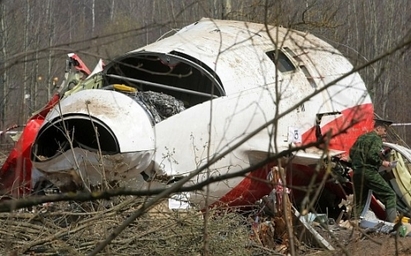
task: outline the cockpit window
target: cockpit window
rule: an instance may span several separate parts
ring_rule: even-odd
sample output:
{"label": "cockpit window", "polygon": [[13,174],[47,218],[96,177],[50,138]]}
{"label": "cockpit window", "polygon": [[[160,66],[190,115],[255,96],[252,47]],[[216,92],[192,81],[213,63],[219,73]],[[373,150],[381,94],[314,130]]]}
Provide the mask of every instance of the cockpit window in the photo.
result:
{"label": "cockpit window", "polygon": [[138,92],[148,92],[148,91],[170,95],[184,104],[184,108],[188,108],[211,99],[226,95],[225,91],[219,78],[215,72],[202,62],[196,59],[179,52],[172,52],[167,54],[161,53],[140,51],[128,54],[108,64],[103,72],[105,79],[104,86],[109,86],[113,84],[123,84],[137,89]]}
{"label": "cockpit window", "polygon": [[293,63],[288,57],[282,50],[277,50],[278,55],[278,59],[277,61],[276,54],[276,50],[272,50],[274,51],[270,51],[266,52],[267,56],[270,58],[277,67],[279,71],[283,73],[288,72],[294,71],[297,69],[296,68]]}

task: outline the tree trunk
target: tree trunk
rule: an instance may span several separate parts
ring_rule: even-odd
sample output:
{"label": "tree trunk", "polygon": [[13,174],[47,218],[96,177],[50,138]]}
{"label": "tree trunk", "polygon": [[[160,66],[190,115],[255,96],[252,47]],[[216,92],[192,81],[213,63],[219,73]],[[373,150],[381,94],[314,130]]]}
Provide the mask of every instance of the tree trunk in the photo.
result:
{"label": "tree trunk", "polygon": [[48,44],[49,48],[48,57],[48,66],[46,80],[45,82],[47,86],[47,99],[48,101],[51,97],[51,89],[52,91],[51,84],[51,77],[52,59],[53,51],[52,47],[53,45],[54,31],[54,27],[51,10],[52,6],[51,0],[48,0],[46,10],[46,16],[48,20],[49,26],[49,39]]}
{"label": "tree trunk", "polygon": [[28,73],[28,56],[27,56],[29,40],[29,36],[30,28],[29,30],[30,22],[30,1],[28,0],[26,2],[26,18],[25,22],[24,43],[24,50],[26,53],[24,56],[24,73],[23,88],[22,92],[23,112],[23,120],[20,121],[26,122],[25,121],[29,115],[30,100],[30,95],[28,92],[29,87],[28,82],[30,80],[30,76]]}
{"label": "tree trunk", "polygon": [[95,0],[92,0],[92,37],[94,37],[95,29]]}
{"label": "tree trunk", "polygon": [[[5,123],[7,111],[7,107],[8,81],[8,73],[7,69],[3,69],[5,70],[2,70],[2,76],[0,82],[1,93],[0,97],[1,101],[0,107],[1,111],[0,113],[1,117],[1,125],[3,128],[6,124]],[[1,35],[2,33],[1,39],[2,57],[5,61],[6,60],[8,56],[7,49],[8,49],[7,44],[7,36],[8,32],[6,28],[6,5],[0,4],[1,15],[0,17]]]}

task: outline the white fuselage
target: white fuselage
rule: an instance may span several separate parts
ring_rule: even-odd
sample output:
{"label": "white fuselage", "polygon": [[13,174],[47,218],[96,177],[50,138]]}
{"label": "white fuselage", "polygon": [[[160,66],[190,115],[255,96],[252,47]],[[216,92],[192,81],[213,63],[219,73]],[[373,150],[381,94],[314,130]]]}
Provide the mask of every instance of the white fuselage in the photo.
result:
{"label": "white fuselage", "polygon": [[[365,86],[357,72],[350,74],[354,67],[337,50],[327,43],[310,34],[279,27],[268,26],[268,32],[265,25],[244,22],[203,19],[184,28],[174,35],[133,51],[127,54],[157,53],[167,55],[177,51],[180,56],[189,56],[191,61],[200,61],[216,74],[223,89],[223,95],[190,107],[183,111],[157,123],[153,126],[155,137],[155,149],[152,168],[158,173],[164,173],[170,176],[185,176],[203,167],[211,160],[218,159],[210,166],[202,171],[192,179],[190,184],[204,181],[210,176],[218,176],[243,170],[257,164],[268,156],[286,150],[291,146],[305,144],[316,140],[313,128],[317,120],[323,134],[332,129],[333,135],[347,128],[348,131],[332,139],[329,145],[332,150],[347,151],[357,136],[365,132],[370,126],[373,116],[373,108]],[[265,179],[269,169],[257,168],[258,172],[214,183],[210,187],[210,198],[208,203],[212,204],[223,198],[228,205],[233,200],[237,200],[236,204],[250,203],[266,192],[269,186],[263,182],[257,182],[256,179]],[[111,124],[111,126],[128,126],[131,135],[136,127],[126,125],[128,118],[132,120],[142,117],[119,113],[121,121]],[[190,201],[204,207],[204,191],[190,194]],[[311,157],[308,153],[304,155],[306,164],[318,159],[320,152]],[[130,149],[120,153],[130,153],[134,150],[120,144],[131,141],[119,141],[120,147]],[[170,70],[177,64],[169,62]],[[76,97],[81,91],[66,98]],[[323,119],[316,120],[319,114]],[[114,100],[115,104],[123,104]],[[157,72],[147,73],[151,75]]]}

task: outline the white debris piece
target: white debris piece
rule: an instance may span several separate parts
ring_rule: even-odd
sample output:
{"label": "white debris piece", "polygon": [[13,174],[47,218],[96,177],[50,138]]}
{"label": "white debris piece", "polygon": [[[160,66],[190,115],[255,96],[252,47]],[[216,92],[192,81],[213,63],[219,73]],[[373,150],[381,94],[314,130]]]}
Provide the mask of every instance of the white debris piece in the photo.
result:
{"label": "white debris piece", "polygon": [[169,198],[168,203],[169,209],[173,209],[186,210],[190,208],[189,200],[190,198],[190,194],[187,192],[183,192],[181,193],[175,194],[170,197],[172,198]]}

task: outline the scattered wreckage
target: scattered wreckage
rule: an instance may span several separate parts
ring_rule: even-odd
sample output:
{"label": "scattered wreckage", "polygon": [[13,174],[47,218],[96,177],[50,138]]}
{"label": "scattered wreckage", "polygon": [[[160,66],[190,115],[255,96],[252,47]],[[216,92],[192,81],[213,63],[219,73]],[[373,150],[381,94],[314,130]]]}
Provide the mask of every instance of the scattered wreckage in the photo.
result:
{"label": "scattered wreckage", "polygon": [[[59,91],[46,106],[28,120],[19,140],[0,170],[0,189],[3,195],[22,197],[41,190],[46,182],[50,182],[62,192],[114,185],[142,189],[152,186],[162,187],[197,171],[188,184],[197,184],[213,177],[232,175],[228,179],[210,184],[208,200],[202,190],[185,193],[187,203],[201,208],[218,205],[239,206],[251,205],[271,192],[270,174],[273,167],[283,167],[286,179],[280,180],[293,188],[290,193],[293,205],[304,215],[314,209],[335,218],[344,210],[337,205],[352,192],[347,153],[358,136],[373,128],[374,109],[364,83],[349,61],[331,45],[310,34],[285,28],[238,21],[204,19],[183,28],[173,35],[123,55],[104,65],[100,61],[92,73],[76,54],[70,54],[68,71]],[[399,209],[404,215],[411,202],[409,176],[410,150],[398,145],[385,143],[394,149],[392,156],[401,163],[393,170],[394,178],[390,182],[401,199]],[[370,206],[380,220],[385,218],[384,208],[371,196]],[[320,186],[324,191],[317,197],[314,188]],[[314,198],[316,205],[310,205]]]}

